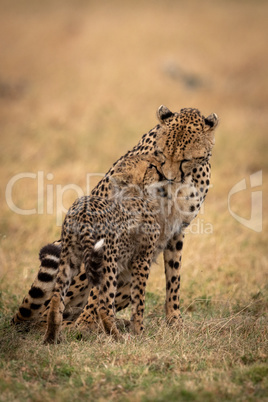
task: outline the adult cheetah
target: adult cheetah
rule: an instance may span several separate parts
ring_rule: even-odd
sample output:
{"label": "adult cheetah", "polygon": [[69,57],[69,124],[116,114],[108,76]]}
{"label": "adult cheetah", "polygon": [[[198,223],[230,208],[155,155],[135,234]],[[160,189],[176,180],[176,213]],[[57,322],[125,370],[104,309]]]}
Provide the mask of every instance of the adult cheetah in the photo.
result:
{"label": "adult cheetah", "polygon": [[153,156],[146,156],[145,162],[141,156],[132,157],[118,164],[115,168],[113,176],[113,194],[108,200],[98,196],[86,196],[76,200],[66,215],[62,228],[61,242],[62,246],[59,268],[54,291],[50,302],[45,343],[53,343],[57,341],[62,322],[62,317],[64,309],[64,297],[74,276],[80,271],[80,266],[84,261],[89,287],[98,286],[98,313],[101,323],[108,333],[113,334],[116,338],[120,337],[115,320],[115,311],[114,306],[119,274],[130,277],[132,314],[131,322],[134,333],[139,334],[143,329],[143,317],[146,282],[148,278],[151,264],[165,245],[167,239],[183,225],[188,224],[192,219],[195,212],[195,205],[189,210],[185,209],[182,201],[187,197],[192,189],[188,178],[191,171],[200,157],[207,158],[211,151],[214,143],[214,135],[209,132],[204,136],[200,136],[197,143],[187,144],[181,158],[172,163],[169,170],[169,180],[164,174],[166,164],[170,162],[160,151],[156,151]]}
{"label": "adult cheetah", "polygon": [[[184,233],[184,229],[197,214],[208,191],[210,183],[210,165],[211,147],[214,143],[214,130],[219,122],[216,115],[212,114],[206,118],[196,109],[183,109],[178,113],[172,113],[166,106],[160,106],[157,112],[159,124],[142,137],[141,141],[130,151],[118,160],[94,189],[90,195],[109,198],[113,192],[112,178],[117,165],[136,155],[152,156],[161,153],[165,158],[161,173],[168,181],[179,179],[176,204],[187,214],[187,219],[179,224],[166,220],[173,228],[167,235],[162,245],[164,256],[166,279],[166,319],[171,324],[180,324],[181,318],[179,306],[180,272]],[[29,322],[29,323],[42,321],[44,313],[50,301],[59,267],[59,258],[61,245],[60,241],[45,247],[40,251],[41,265],[37,277],[19,309],[13,318],[13,323]],[[98,320],[98,291],[96,287],[90,290],[87,276],[83,264],[78,274],[73,279],[65,299],[64,319],[81,323],[91,326]],[[115,305],[117,311],[129,306],[131,295],[129,279],[119,274]],[[202,153],[199,140],[206,137],[210,139],[207,144],[207,154]],[[189,161],[190,153],[195,150],[195,163],[192,167]],[[164,189],[162,193],[162,199],[169,199],[169,193]]]}

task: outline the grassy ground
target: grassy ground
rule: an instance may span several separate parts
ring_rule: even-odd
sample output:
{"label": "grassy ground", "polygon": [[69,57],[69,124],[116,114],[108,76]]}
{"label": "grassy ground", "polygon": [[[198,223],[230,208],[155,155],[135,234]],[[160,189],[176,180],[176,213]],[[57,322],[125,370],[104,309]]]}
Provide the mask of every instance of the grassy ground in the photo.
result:
{"label": "grassy ground", "polygon": [[[268,400],[267,327],[268,294],[267,267],[267,149],[268,55],[266,49],[268,4],[263,1],[192,1],[183,3],[172,1],[116,1],[112,2],[60,1],[35,2],[31,0],[2,0],[0,4],[0,132],[1,146],[0,187],[1,207],[0,230],[0,318],[0,401],[74,401],[78,400],[141,401],[163,401]],[[58,238],[60,233],[61,201],[66,209],[77,196],[74,190],[63,191],[63,187],[73,182],[85,193],[87,185],[87,174],[105,172],[115,160],[138,141],[141,135],[156,124],[155,110],[164,103],[173,111],[184,107],[197,107],[206,115],[216,111],[221,121],[212,160],[212,186],[202,211],[187,236],[184,250],[182,280],[182,307],[185,323],[181,334],[165,326],[163,309],[165,290],[162,259],[151,269],[146,304],[146,331],[139,339],[125,334],[125,342],[117,343],[101,334],[78,341],[75,333],[67,333],[65,342],[55,347],[42,345],[42,334],[33,332],[23,336],[8,325],[9,321],[33,279],[38,267],[38,251],[41,246]],[[250,175],[261,170],[263,184],[253,190],[262,191],[262,232],[257,232],[244,226],[232,217],[228,209],[228,193],[235,184],[246,178],[247,189],[231,196],[231,210],[249,220],[251,211]],[[12,195],[13,204],[22,209],[37,209],[38,213],[24,216],[11,210],[5,192],[12,177],[25,172],[39,174],[39,191],[37,178],[23,178],[14,184]]]}

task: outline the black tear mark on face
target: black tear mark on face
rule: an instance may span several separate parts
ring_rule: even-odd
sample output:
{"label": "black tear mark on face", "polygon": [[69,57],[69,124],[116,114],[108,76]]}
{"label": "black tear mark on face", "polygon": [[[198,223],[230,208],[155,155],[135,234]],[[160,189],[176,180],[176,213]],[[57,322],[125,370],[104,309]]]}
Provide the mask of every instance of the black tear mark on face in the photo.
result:
{"label": "black tear mark on face", "polygon": [[188,162],[190,161],[187,159],[183,159],[180,164],[180,168],[179,169],[181,173],[181,182],[184,183],[185,174],[183,170],[183,163]]}
{"label": "black tear mark on face", "polygon": [[150,164],[149,169],[150,169],[154,168],[156,171],[159,177],[158,181],[160,182],[165,181],[170,181],[172,180],[168,180],[163,173],[158,170],[157,166],[156,166],[152,164]]}

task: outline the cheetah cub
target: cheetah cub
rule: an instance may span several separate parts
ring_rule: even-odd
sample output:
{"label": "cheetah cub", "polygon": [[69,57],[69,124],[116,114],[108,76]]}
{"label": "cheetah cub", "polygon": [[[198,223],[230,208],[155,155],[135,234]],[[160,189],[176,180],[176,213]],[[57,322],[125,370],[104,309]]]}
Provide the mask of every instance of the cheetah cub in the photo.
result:
{"label": "cheetah cub", "polygon": [[61,236],[62,246],[59,271],[49,309],[47,329],[44,342],[49,343],[57,342],[61,327],[64,308],[64,299],[74,276],[78,274],[82,262],[84,262],[87,275],[91,286],[99,286],[99,298],[98,315],[105,330],[116,338],[121,337],[115,323],[115,311],[114,307],[118,276],[122,271],[126,271],[126,276],[131,277],[132,324],[134,333],[139,334],[143,328],[143,318],[146,281],[149,275],[149,269],[155,254],[156,245],[159,238],[161,229],[157,217],[157,199],[154,184],[159,182],[159,173],[165,158],[161,154],[157,156],[134,157],[118,165],[113,175],[113,195],[109,200],[96,196],[85,196],[77,199],[69,210],[63,223]]}

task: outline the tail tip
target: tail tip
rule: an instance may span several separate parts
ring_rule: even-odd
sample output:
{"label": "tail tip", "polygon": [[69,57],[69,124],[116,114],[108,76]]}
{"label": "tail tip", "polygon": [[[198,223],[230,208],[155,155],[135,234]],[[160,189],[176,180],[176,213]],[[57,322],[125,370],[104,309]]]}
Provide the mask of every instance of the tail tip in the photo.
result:
{"label": "tail tip", "polygon": [[94,251],[99,251],[104,245],[104,238],[100,239],[94,246]]}

